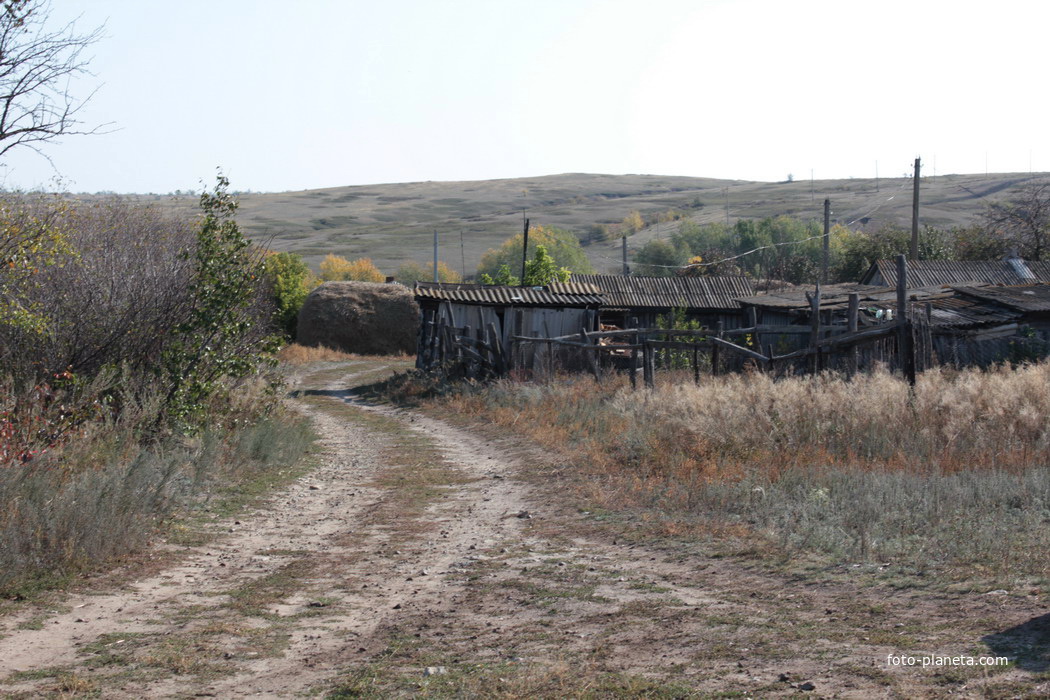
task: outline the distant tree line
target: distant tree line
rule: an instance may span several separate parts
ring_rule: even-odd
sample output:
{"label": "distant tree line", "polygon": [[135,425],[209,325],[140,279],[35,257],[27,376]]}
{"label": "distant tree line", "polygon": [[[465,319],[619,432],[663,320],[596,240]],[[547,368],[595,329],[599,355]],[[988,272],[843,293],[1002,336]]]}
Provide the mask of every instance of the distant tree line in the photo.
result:
{"label": "distant tree line", "polygon": [[[793,217],[780,216],[754,220],[740,220],[730,226],[720,222],[701,224],[689,219],[683,220],[670,238],[650,241],[636,254],[632,268],[633,274],[650,276],[743,274],[758,279],[775,279],[795,283],[811,283],[819,278],[823,256],[822,225],[815,221],[804,221]],[[989,204],[977,222],[970,226],[946,228],[924,227],[919,232],[919,258],[925,260],[973,261],[1002,258],[1013,250],[1025,259],[1038,261],[1050,257],[1050,182],[1038,182],[1024,186],[1007,199]],[[909,252],[911,231],[890,225],[871,233],[837,224],[829,232],[829,279],[834,282],[857,281],[874,261]]]}

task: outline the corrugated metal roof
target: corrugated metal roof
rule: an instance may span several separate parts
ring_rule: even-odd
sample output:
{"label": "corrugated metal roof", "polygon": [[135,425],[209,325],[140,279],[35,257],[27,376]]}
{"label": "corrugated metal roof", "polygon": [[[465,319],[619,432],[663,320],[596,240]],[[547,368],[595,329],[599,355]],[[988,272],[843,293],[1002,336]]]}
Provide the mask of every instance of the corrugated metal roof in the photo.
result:
{"label": "corrugated metal roof", "polygon": [[602,304],[602,298],[596,294],[555,292],[541,287],[518,287],[491,285],[417,282],[415,286],[415,295],[417,299],[424,299],[486,305],[509,306],[578,307],[596,307]]}
{"label": "corrugated metal roof", "polygon": [[1024,312],[1050,312],[1050,285],[1040,284],[1038,285],[1012,286],[954,286],[954,290],[963,295],[988,302],[992,302],[1013,310]]}
{"label": "corrugated metal roof", "polygon": [[[925,287],[939,285],[956,285],[974,283],[1013,285],[1030,284],[1034,281],[1050,282],[1050,262],[1021,261],[1023,265],[1006,259],[991,261],[951,261],[907,260],[908,287]],[[879,274],[888,286],[896,286],[897,273],[895,260],[880,260],[873,264],[861,279],[861,283],[868,284]]]}
{"label": "corrugated metal roof", "polygon": [[657,309],[679,308],[698,309],[737,309],[741,307],[736,298],[754,294],[750,279],[740,276],[678,277],[644,277],[591,274],[574,274],[568,283],[552,283],[549,287],[551,291],[581,294],[600,294],[604,300],[603,306],[608,308]]}

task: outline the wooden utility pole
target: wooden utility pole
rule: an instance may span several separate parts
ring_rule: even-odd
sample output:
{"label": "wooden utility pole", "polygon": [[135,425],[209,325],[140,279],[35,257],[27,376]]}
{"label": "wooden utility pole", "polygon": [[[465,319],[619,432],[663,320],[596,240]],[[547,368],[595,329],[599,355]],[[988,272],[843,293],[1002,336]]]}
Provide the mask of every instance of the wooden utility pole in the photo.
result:
{"label": "wooden utility pole", "polygon": [[622,275],[625,277],[629,275],[629,270],[627,254],[627,238],[625,234],[622,238]]}
{"label": "wooden utility pole", "polygon": [[921,158],[915,158],[914,165],[913,200],[912,209],[912,233],[910,249],[910,258],[917,261],[919,257],[918,247],[919,239],[919,199]]}
{"label": "wooden utility pole", "polygon": [[523,251],[520,285],[525,286],[526,265],[527,259],[527,250],[530,221],[527,217],[524,222]]}
{"label": "wooden utility pole", "polygon": [[466,270],[465,261],[465,257],[464,234],[462,227],[460,232],[461,250],[461,257],[462,277],[465,281],[467,275]]}
{"label": "wooden utility pole", "polygon": [[826,285],[828,284],[830,251],[830,199],[825,197],[824,204],[823,253],[821,282]]}
{"label": "wooden utility pole", "polygon": [[434,229],[433,234],[433,280],[435,283],[439,283],[438,266],[438,235],[436,229]]}

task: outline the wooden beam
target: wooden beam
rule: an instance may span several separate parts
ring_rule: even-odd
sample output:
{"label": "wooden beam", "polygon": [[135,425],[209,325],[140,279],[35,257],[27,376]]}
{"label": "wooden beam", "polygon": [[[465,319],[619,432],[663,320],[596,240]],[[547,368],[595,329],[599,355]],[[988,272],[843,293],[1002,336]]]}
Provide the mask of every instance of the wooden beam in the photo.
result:
{"label": "wooden beam", "polygon": [[769,361],[768,357],[752,350],[735,344],[720,338],[711,338],[711,342],[717,347],[723,347],[731,351],[749,358],[765,363]]}

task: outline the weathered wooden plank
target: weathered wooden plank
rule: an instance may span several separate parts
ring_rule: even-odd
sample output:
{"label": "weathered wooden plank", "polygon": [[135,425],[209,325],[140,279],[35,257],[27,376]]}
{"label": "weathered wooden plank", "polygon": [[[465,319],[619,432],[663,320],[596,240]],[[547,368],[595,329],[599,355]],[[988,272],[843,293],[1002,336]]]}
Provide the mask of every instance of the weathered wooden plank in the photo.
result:
{"label": "weathered wooden plank", "polygon": [[[591,369],[596,381],[600,383],[601,379],[597,352],[594,355],[584,353],[586,359],[588,359]],[[581,340],[581,344],[588,349],[592,347],[597,348],[597,344],[591,345],[588,340],[587,332],[586,328],[581,327],[580,334]]]}
{"label": "weathered wooden plank", "polygon": [[774,356],[772,360],[779,361],[804,357],[815,354],[819,350],[846,347],[867,342],[873,342],[895,334],[898,328],[895,323],[866,329],[850,334],[844,334],[820,340],[816,347],[809,347],[783,355]]}
{"label": "weathered wooden plank", "polygon": [[711,342],[718,346],[749,358],[757,360],[761,362],[768,362],[769,358],[762,354],[720,338],[712,338]]}
{"label": "weathered wooden plank", "polygon": [[[713,344],[711,354],[711,371],[712,375],[717,375],[718,371],[720,358],[719,345],[717,344]],[[718,339],[722,337],[722,322],[718,321],[716,325],[716,331]]]}
{"label": "weathered wooden plank", "polygon": [[654,353],[653,348],[646,341],[643,345],[643,371],[646,388],[653,389],[655,386],[655,378]]}
{"label": "weathered wooden plank", "polygon": [[[859,327],[859,293],[850,293],[848,297],[848,309],[847,316],[848,332],[853,333],[857,332]],[[849,348],[848,355],[848,370],[851,375],[856,373],[858,369],[857,349],[854,345]]]}

